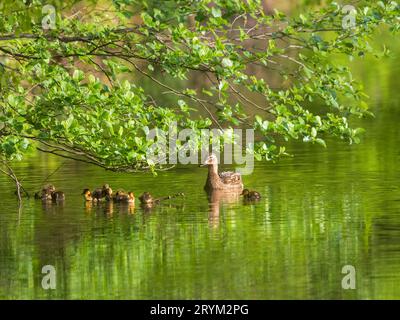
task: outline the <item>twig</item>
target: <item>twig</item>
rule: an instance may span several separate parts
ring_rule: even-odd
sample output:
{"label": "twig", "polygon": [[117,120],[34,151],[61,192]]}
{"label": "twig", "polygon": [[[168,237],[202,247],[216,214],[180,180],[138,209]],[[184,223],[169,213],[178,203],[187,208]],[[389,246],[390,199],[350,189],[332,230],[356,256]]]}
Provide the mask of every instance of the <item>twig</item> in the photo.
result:
{"label": "twig", "polygon": [[29,199],[29,194],[23,187],[12,169],[7,162],[8,161],[2,160],[3,164],[7,169],[9,171],[4,170],[0,168],[0,172],[4,173],[6,175],[14,181],[16,185],[17,191],[17,193],[19,204],[20,207],[22,205],[22,201],[21,190],[26,194]]}
{"label": "twig", "polygon": [[63,162],[59,165],[61,166],[59,166],[52,172],[42,181],[41,185],[43,185],[47,182],[49,178],[55,174],[66,162],[66,161]]}

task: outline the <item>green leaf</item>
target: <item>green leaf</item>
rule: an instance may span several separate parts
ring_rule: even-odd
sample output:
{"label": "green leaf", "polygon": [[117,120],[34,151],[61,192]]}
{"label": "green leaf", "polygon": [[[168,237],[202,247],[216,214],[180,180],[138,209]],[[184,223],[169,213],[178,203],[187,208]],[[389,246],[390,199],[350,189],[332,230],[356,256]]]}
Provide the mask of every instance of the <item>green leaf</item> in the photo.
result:
{"label": "green leaf", "polygon": [[326,142],[322,139],[318,138],[314,141],[317,143],[320,145],[321,145],[326,148],[327,147]]}
{"label": "green leaf", "polygon": [[311,131],[311,135],[314,139],[317,135],[317,131],[315,127],[312,127]]}
{"label": "green leaf", "polygon": [[218,18],[222,16],[222,14],[220,8],[216,7],[212,7],[211,12],[213,16],[213,17]]}

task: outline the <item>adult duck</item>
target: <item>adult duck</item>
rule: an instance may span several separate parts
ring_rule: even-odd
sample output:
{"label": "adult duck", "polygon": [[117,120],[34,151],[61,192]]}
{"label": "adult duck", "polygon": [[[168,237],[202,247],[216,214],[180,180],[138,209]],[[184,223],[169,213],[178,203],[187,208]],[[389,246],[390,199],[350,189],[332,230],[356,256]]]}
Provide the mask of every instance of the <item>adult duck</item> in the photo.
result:
{"label": "adult duck", "polygon": [[235,192],[242,192],[243,186],[242,179],[240,173],[232,172],[224,172],[218,173],[218,158],[213,154],[209,155],[204,163],[204,166],[208,166],[208,174],[205,186],[204,188],[208,191],[217,190],[223,190]]}

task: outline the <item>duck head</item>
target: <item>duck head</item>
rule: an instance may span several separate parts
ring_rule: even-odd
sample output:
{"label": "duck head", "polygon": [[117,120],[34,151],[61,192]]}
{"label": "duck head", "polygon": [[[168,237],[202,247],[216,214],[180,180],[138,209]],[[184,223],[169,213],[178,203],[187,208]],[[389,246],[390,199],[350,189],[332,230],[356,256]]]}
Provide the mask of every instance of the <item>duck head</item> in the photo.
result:
{"label": "duck head", "polygon": [[44,191],[45,189],[48,193],[52,193],[56,191],[55,186],[51,184],[46,185],[43,189]]}
{"label": "duck head", "polygon": [[83,190],[82,195],[83,195],[85,200],[87,201],[91,201],[93,200],[92,195],[90,190],[86,188],[86,189]]}
{"label": "duck head", "polygon": [[248,189],[244,189],[241,194],[241,195],[246,196],[250,194],[248,193],[250,193]]}
{"label": "duck head", "polygon": [[218,165],[218,159],[216,155],[214,154],[210,154],[206,159],[204,163],[204,166],[211,165]]}
{"label": "duck head", "polygon": [[102,196],[107,198],[107,200],[110,200],[113,194],[113,191],[109,185],[110,184],[105,184],[104,186],[103,184],[102,191]]}
{"label": "duck head", "polygon": [[128,197],[129,201],[132,201],[132,203],[135,199],[134,193],[132,192],[128,192]]}

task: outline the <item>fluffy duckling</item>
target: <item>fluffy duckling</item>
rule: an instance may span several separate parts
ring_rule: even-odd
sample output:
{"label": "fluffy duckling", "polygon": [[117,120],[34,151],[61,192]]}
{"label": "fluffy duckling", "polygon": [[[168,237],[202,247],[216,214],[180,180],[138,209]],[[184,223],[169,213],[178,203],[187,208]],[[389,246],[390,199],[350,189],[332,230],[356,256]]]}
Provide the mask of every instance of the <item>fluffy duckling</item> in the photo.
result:
{"label": "fluffy duckling", "polygon": [[116,202],[120,202],[122,199],[126,194],[127,193],[123,190],[117,190],[113,198],[114,201]]}
{"label": "fluffy duckling", "polygon": [[107,184],[106,183],[103,187],[103,196],[105,197],[106,201],[112,201],[113,199],[113,191],[109,185]]}
{"label": "fluffy duckling", "polygon": [[143,204],[152,204],[154,203],[156,199],[154,199],[152,195],[148,192],[144,192],[139,198],[139,199],[142,205]]}
{"label": "fluffy duckling", "polygon": [[52,200],[52,195],[55,191],[56,190],[54,186],[55,185],[50,184],[49,185],[43,186],[41,191],[40,192],[36,192],[34,196],[36,200],[37,199],[40,199],[44,201],[48,200]]}
{"label": "fluffy duckling", "polygon": [[134,193],[130,191],[129,193],[128,191],[128,197],[127,202],[129,203],[133,203],[135,202],[135,198]]}
{"label": "fluffy duckling", "polygon": [[102,188],[98,188],[94,190],[91,194],[91,197],[92,195],[94,201],[100,201],[103,197],[103,192]]}
{"label": "fluffy duckling", "polygon": [[153,198],[153,196],[148,192],[144,192],[139,198],[141,204],[153,204],[158,203],[164,200],[167,200],[175,198],[180,196],[184,196],[184,194],[182,193],[178,193],[173,195],[157,198]]}
{"label": "fluffy duckling", "polygon": [[92,201],[95,199],[92,196],[92,194],[88,188],[85,188],[82,193],[83,197],[84,197],[85,201]]}
{"label": "fluffy duckling", "polygon": [[243,199],[249,201],[260,200],[261,198],[261,194],[256,191],[249,191],[248,189],[244,189],[241,194],[245,198]]}
{"label": "fluffy duckling", "polygon": [[102,188],[98,188],[93,191],[92,194],[94,201],[101,201],[101,199],[105,197],[107,201],[111,200],[112,194],[112,190],[108,184],[104,184]]}
{"label": "fluffy duckling", "polygon": [[126,193],[122,191],[118,191],[116,194],[115,201],[118,202],[129,203],[133,203],[135,202],[135,198],[134,193],[130,191],[131,192]]}
{"label": "fluffy duckling", "polygon": [[64,192],[60,191],[56,191],[51,194],[51,197],[54,202],[55,201],[63,201],[65,200],[65,196]]}

